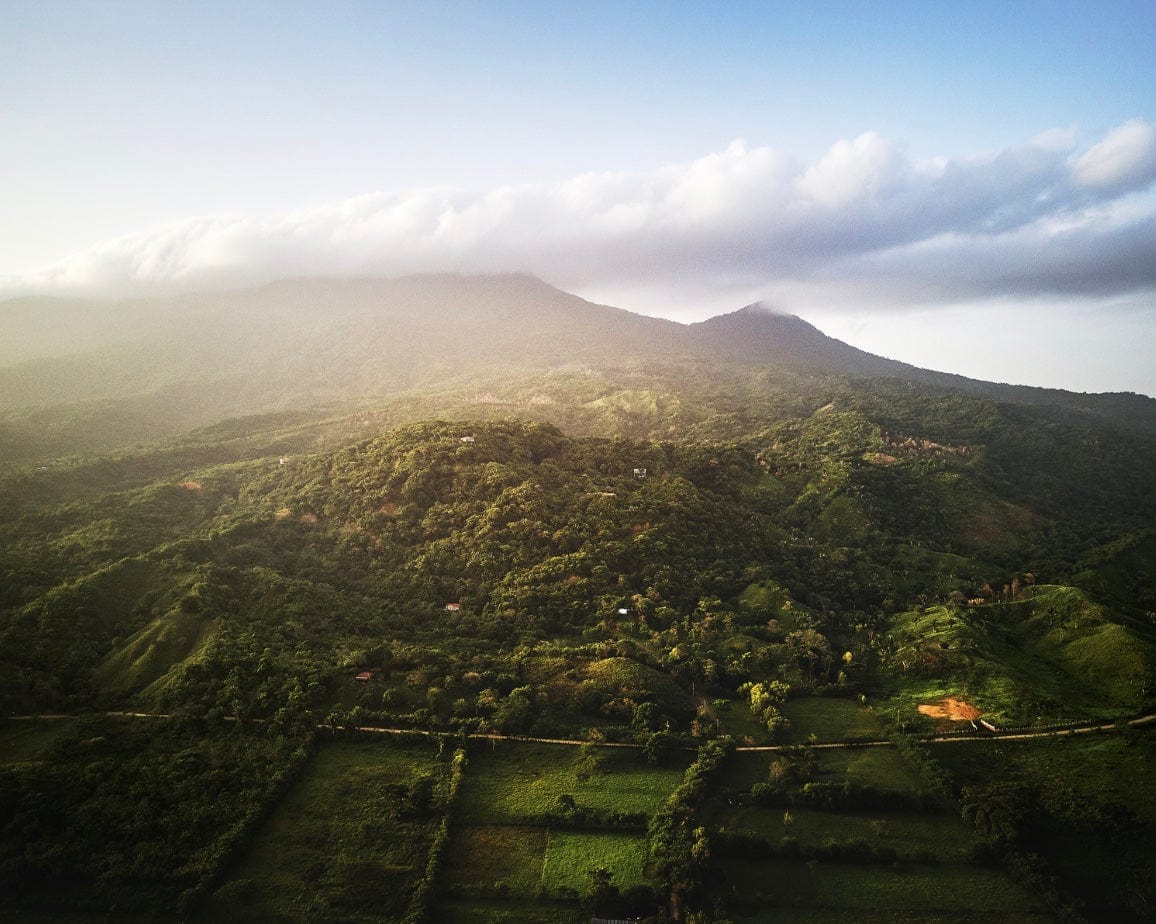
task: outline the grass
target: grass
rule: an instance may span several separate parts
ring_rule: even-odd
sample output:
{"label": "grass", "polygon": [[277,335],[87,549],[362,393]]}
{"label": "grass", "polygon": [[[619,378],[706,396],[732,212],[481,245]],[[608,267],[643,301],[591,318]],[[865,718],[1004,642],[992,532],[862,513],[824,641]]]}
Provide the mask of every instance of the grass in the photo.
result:
{"label": "grass", "polygon": [[889,692],[899,721],[915,721],[917,704],[950,695],[962,696],[998,723],[1030,723],[1115,716],[1141,707],[1156,675],[1156,646],[1149,632],[1142,633],[1115,620],[1110,610],[1092,601],[1078,588],[1048,585],[1029,588],[1021,600],[966,607],[931,606],[896,615],[890,636],[896,647],[895,659],[903,668],[904,680]]}
{"label": "grass", "polygon": [[[923,921],[1014,921],[1049,920],[1032,901],[1001,872],[955,864],[928,866],[909,864],[888,866],[782,861],[763,862],[726,861],[722,868],[734,891],[734,919],[747,920],[741,913],[745,907],[757,920],[839,920],[858,921],[869,919]],[[817,916],[801,914],[806,910],[817,912]]]}
{"label": "grass", "polygon": [[[786,836],[796,839],[802,848],[820,847],[829,840],[844,842],[859,838],[872,845],[893,847],[901,858],[933,857],[943,862],[964,862],[979,838],[955,815],[927,813],[850,814],[815,810],[799,806],[785,808],[769,808],[747,805],[719,806],[710,818],[711,825],[762,838],[776,846]],[[783,823],[786,810],[791,816],[790,824]]]}
{"label": "grass", "polygon": [[645,837],[625,834],[550,831],[541,878],[542,885],[548,894],[557,894],[559,889],[569,888],[581,895],[589,891],[588,871],[594,868],[603,867],[611,871],[613,884],[624,889],[647,882],[643,869],[647,856],[647,842]]}
{"label": "grass", "polygon": [[880,739],[883,735],[883,729],[878,719],[870,710],[850,699],[817,697],[810,697],[790,700],[782,707],[782,712],[792,723],[787,739],[787,743],[802,743],[807,741],[810,735],[814,735],[818,742],[835,742],[858,738]]}
{"label": "grass", "polygon": [[302,772],[297,784],[258,832],[250,848],[215,895],[207,911],[209,917],[252,915],[257,918],[372,920],[400,919],[405,913],[413,887],[423,871],[437,817],[436,812],[410,818],[401,813],[401,800],[391,787],[410,785],[416,778],[436,768],[432,747],[383,741],[361,742],[336,741],[324,744]]}
{"label": "grass", "polygon": [[747,700],[729,701],[723,705],[715,708],[715,713],[725,732],[740,742],[751,745],[762,745],[770,741],[765,723],[752,713]]}
{"label": "grass", "polygon": [[455,895],[510,896],[532,900],[538,892],[548,839],[547,831],[544,827],[482,825],[459,828],[453,831],[443,865],[443,882]]}
{"label": "grass", "polygon": [[637,749],[594,749],[594,767],[583,756],[583,749],[571,746],[524,744],[483,745],[472,757],[459,799],[462,821],[473,824],[505,824],[522,822],[555,809],[559,795],[568,793],[581,805],[600,809],[651,814],[661,806],[669,794],[681,781],[684,770],[691,760],[689,753],[673,764],[655,766],[647,764]]}
{"label": "grass", "polygon": [[589,915],[573,905],[511,899],[507,900],[489,899],[456,899],[438,905],[436,919],[439,924],[588,924]]}
{"label": "grass", "polygon": [[871,786],[881,789],[918,792],[925,788],[921,780],[907,765],[893,747],[885,746],[871,746],[840,749],[816,750],[819,766],[818,780],[833,782],[848,782]]}
{"label": "grass", "polygon": [[108,655],[97,668],[96,678],[102,687],[111,691],[138,691],[164,676],[172,667],[193,656],[205,643],[212,630],[213,620],[199,613],[187,613],[175,606],[171,611],[153,620]]}

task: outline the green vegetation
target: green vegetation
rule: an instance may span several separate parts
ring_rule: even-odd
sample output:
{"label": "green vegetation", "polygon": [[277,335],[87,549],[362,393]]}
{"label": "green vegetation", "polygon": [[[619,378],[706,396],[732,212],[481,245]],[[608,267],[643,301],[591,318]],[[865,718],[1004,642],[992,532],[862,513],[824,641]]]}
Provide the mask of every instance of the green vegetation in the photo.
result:
{"label": "green vegetation", "polygon": [[807,697],[788,701],[782,708],[783,715],[791,722],[790,731],[785,740],[791,743],[803,743],[812,736],[819,742],[833,742],[863,740],[878,740],[883,737],[884,730],[877,717],[870,711],[856,702],[840,698],[816,697]]}
{"label": "green vegetation", "polygon": [[300,775],[296,786],[269,816],[227,878],[214,893],[204,909],[206,915],[306,918],[335,916],[347,920],[402,920],[409,907],[410,899],[423,870],[435,827],[439,801],[445,799],[446,775],[431,747],[391,743],[334,741],[321,744]]}
{"label": "green vegetation", "polygon": [[[1,371],[0,442],[0,708],[5,716],[68,715],[0,722],[0,915],[386,920],[568,920],[593,916],[829,920],[1025,920],[1077,910],[1115,922],[1150,918],[1155,813],[1140,781],[1151,777],[1149,732],[1123,729],[1062,740],[986,740],[979,719],[1003,728],[1124,719],[1155,708],[1156,412],[1137,396],[1075,396],[939,378],[833,347],[793,321],[744,313],[687,331],[597,310],[532,280],[493,279],[480,303],[456,281],[398,283],[398,291],[458,325],[449,340],[425,342],[424,315],[407,327],[371,283],[350,284],[341,331],[303,327],[325,282],[245,295],[215,375],[168,379],[205,363],[207,354],[158,342],[151,372],[123,349]],[[298,348],[289,329],[327,357],[324,390],[308,367],[278,371]],[[557,339],[513,325],[531,302],[558,314]],[[1133,851],[1116,863],[1111,844],[1123,840]],[[269,412],[226,421],[239,408]]]}
{"label": "green vegetation", "polygon": [[550,895],[565,894],[566,889],[582,895],[589,887],[589,870],[601,867],[613,871],[613,884],[621,889],[644,885],[647,881],[644,872],[646,857],[646,837],[600,833],[562,832],[551,832],[547,843],[542,871],[541,887]]}
{"label": "green vegetation", "polygon": [[197,896],[237,852],[271,803],[288,787],[306,754],[301,742],[289,738],[246,734],[238,728],[207,729],[195,734],[168,720],[87,718],[68,723],[50,722],[47,729],[31,732],[22,728],[16,743],[28,747],[34,735],[40,739],[27,760],[0,766],[0,791],[4,836],[0,844],[0,864],[6,908],[85,913],[95,907],[116,907],[141,915],[174,910]]}
{"label": "green vegetation", "polygon": [[[570,795],[578,805],[607,812],[654,814],[683,776],[679,764],[657,767],[644,762],[640,750],[509,743],[491,746],[483,744],[475,752],[460,798],[460,812],[463,820],[469,822],[525,823],[557,811],[559,795]],[[691,761],[688,753],[682,766]]]}

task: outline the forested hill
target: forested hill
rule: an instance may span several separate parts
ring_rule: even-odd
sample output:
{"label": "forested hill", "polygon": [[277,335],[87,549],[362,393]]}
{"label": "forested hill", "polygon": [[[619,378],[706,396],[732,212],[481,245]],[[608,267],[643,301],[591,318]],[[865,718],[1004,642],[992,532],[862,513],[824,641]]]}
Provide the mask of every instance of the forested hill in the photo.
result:
{"label": "forested hill", "polygon": [[920,369],[872,355],[828,337],[801,320],[752,306],[699,324],[683,325],[584,301],[526,275],[442,276],[382,280],[299,279],[254,289],[105,304],[51,299],[23,299],[0,303],[0,439],[6,459],[45,458],[70,452],[116,448],[245,415],[387,399],[404,393],[453,391],[485,401],[494,388],[559,374],[580,377],[637,375],[648,386],[658,383],[666,394],[694,395],[713,380],[716,392],[740,389],[755,375],[760,390],[787,394],[814,390],[816,381],[852,378],[861,390],[914,384],[923,389],[1036,405],[1121,428],[1156,431],[1156,400],[1132,395],[1086,395],[984,383]]}

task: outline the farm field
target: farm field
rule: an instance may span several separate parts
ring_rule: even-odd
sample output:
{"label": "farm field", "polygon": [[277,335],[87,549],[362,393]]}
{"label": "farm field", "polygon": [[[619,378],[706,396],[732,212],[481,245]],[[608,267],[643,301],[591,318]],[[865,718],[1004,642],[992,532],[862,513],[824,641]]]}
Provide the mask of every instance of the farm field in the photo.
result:
{"label": "farm field", "polygon": [[758,837],[777,845],[785,838],[793,838],[802,849],[819,848],[830,842],[862,841],[874,848],[891,848],[902,859],[929,858],[944,862],[964,862],[980,839],[957,816],[944,813],[852,813],[823,811],[797,806],[787,808],[740,805],[717,806],[709,818],[710,824],[721,830]]}
{"label": "farm field", "polygon": [[817,742],[835,742],[857,739],[877,739],[883,737],[883,728],[875,714],[860,704],[850,699],[821,697],[803,697],[787,701],[782,708],[783,715],[790,720],[791,726],[785,739],[786,743],[806,743],[813,734]]}
{"label": "farm field", "polygon": [[847,782],[889,790],[912,792],[920,792],[925,788],[921,780],[907,765],[893,747],[881,747],[871,746],[816,751],[819,766],[818,781]]}
{"label": "farm field", "polygon": [[724,874],[738,897],[730,904],[732,917],[737,921],[970,921],[976,920],[1014,922],[1053,920],[1000,872],[955,864],[862,865],[787,861],[728,861],[723,864]]}
{"label": "farm field", "polygon": [[624,890],[647,882],[643,870],[647,856],[647,841],[644,836],[617,833],[550,831],[542,874],[542,885],[548,895],[557,895],[561,890],[571,889],[581,896],[588,888],[588,871],[594,868],[603,867],[611,871],[613,884]]}
{"label": "farm field", "polygon": [[436,762],[433,745],[375,741],[326,741],[302,771],[295,786],[265,821],[252,843],[204,908],[205,919],[252,917],[266,919],[369,921],[398,920],[405,916],[413,888],[423,872],[432,836],[441,813],[437,803],[445,787],[444,765]]}
{"label": "farm field", "polygon": [[0,917],[25,920],[77,917],[93,921],[99,910],[115,904],[124,919],[155,917],[161,908],[172,907],[212,877],[251,817],[276,798],[282,784],[305,757],[305,751],[291,739],[252,735],[238,727],[205,729],[195,737],[163,719],[90,716],[67,720],[12,721],[0,725],[0,869]]}
{"label": "farm field", "polygon": [[578,805],[606,811],[653,814],[679,782],[692,757],[689,752],[661,765],[648,765],[638,749],[590,749],[559,745],[504,743],[493,748],[481,747],[472,756],[459,798],[459,818],[469,824],[514,824],[555,810],[559,795],[570,794]]}
{"label": "farm field", "polygon": [[493,924],[498,921],[504,924],[588,924],[589,914],[574,904],[568,903],[535,902],[513,899],[457,899],[444,902],[437,907],[437,924]]}
{"label": "farm field", "polygon": [[578,900],[590,891],[589,870],[606,868],[614,886],[622,890],[650,884],[644,874],[648,841],[636,822],[626,829],[579,830],[544,818],[559,811],[559,796],[569,796],[579,806],[603,812],[646,817],[658,809],[681,780],[691,754],[679,755],[674,763],[647,765],[638,749],[598,749],[510,742],[497,746],[481,746],[470,759],[456,805],[456,819],[441,869],[446,898],[438,908],[437,921],[494,921],[493,902],[502,902],[499,919],[514,921],[559,921],[578,911]]}
{"label": "farm field", "polygon": [[443,863],[443,882],[451,894],[468,896],[515,897],[521,899],[533,899],[539,890],[549,831],[544,827],[525,825],[479,825],[459,827],[453,831]]}

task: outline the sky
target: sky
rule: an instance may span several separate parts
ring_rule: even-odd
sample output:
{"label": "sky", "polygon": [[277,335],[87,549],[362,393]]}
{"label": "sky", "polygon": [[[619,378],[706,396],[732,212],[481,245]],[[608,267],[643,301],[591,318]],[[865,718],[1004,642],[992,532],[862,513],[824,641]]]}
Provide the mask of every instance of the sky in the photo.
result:
{"label": "sky", "polygon": [[525,271],[592,300],[682,321],[699,320],[762,299],[864,349],[920,365],[992,380],[1092,391],[1156,391],[1156,1],[781,3],[277,2],[0,0],[0,296],[34,293],[103,297],[258,284],[286,276]]}

